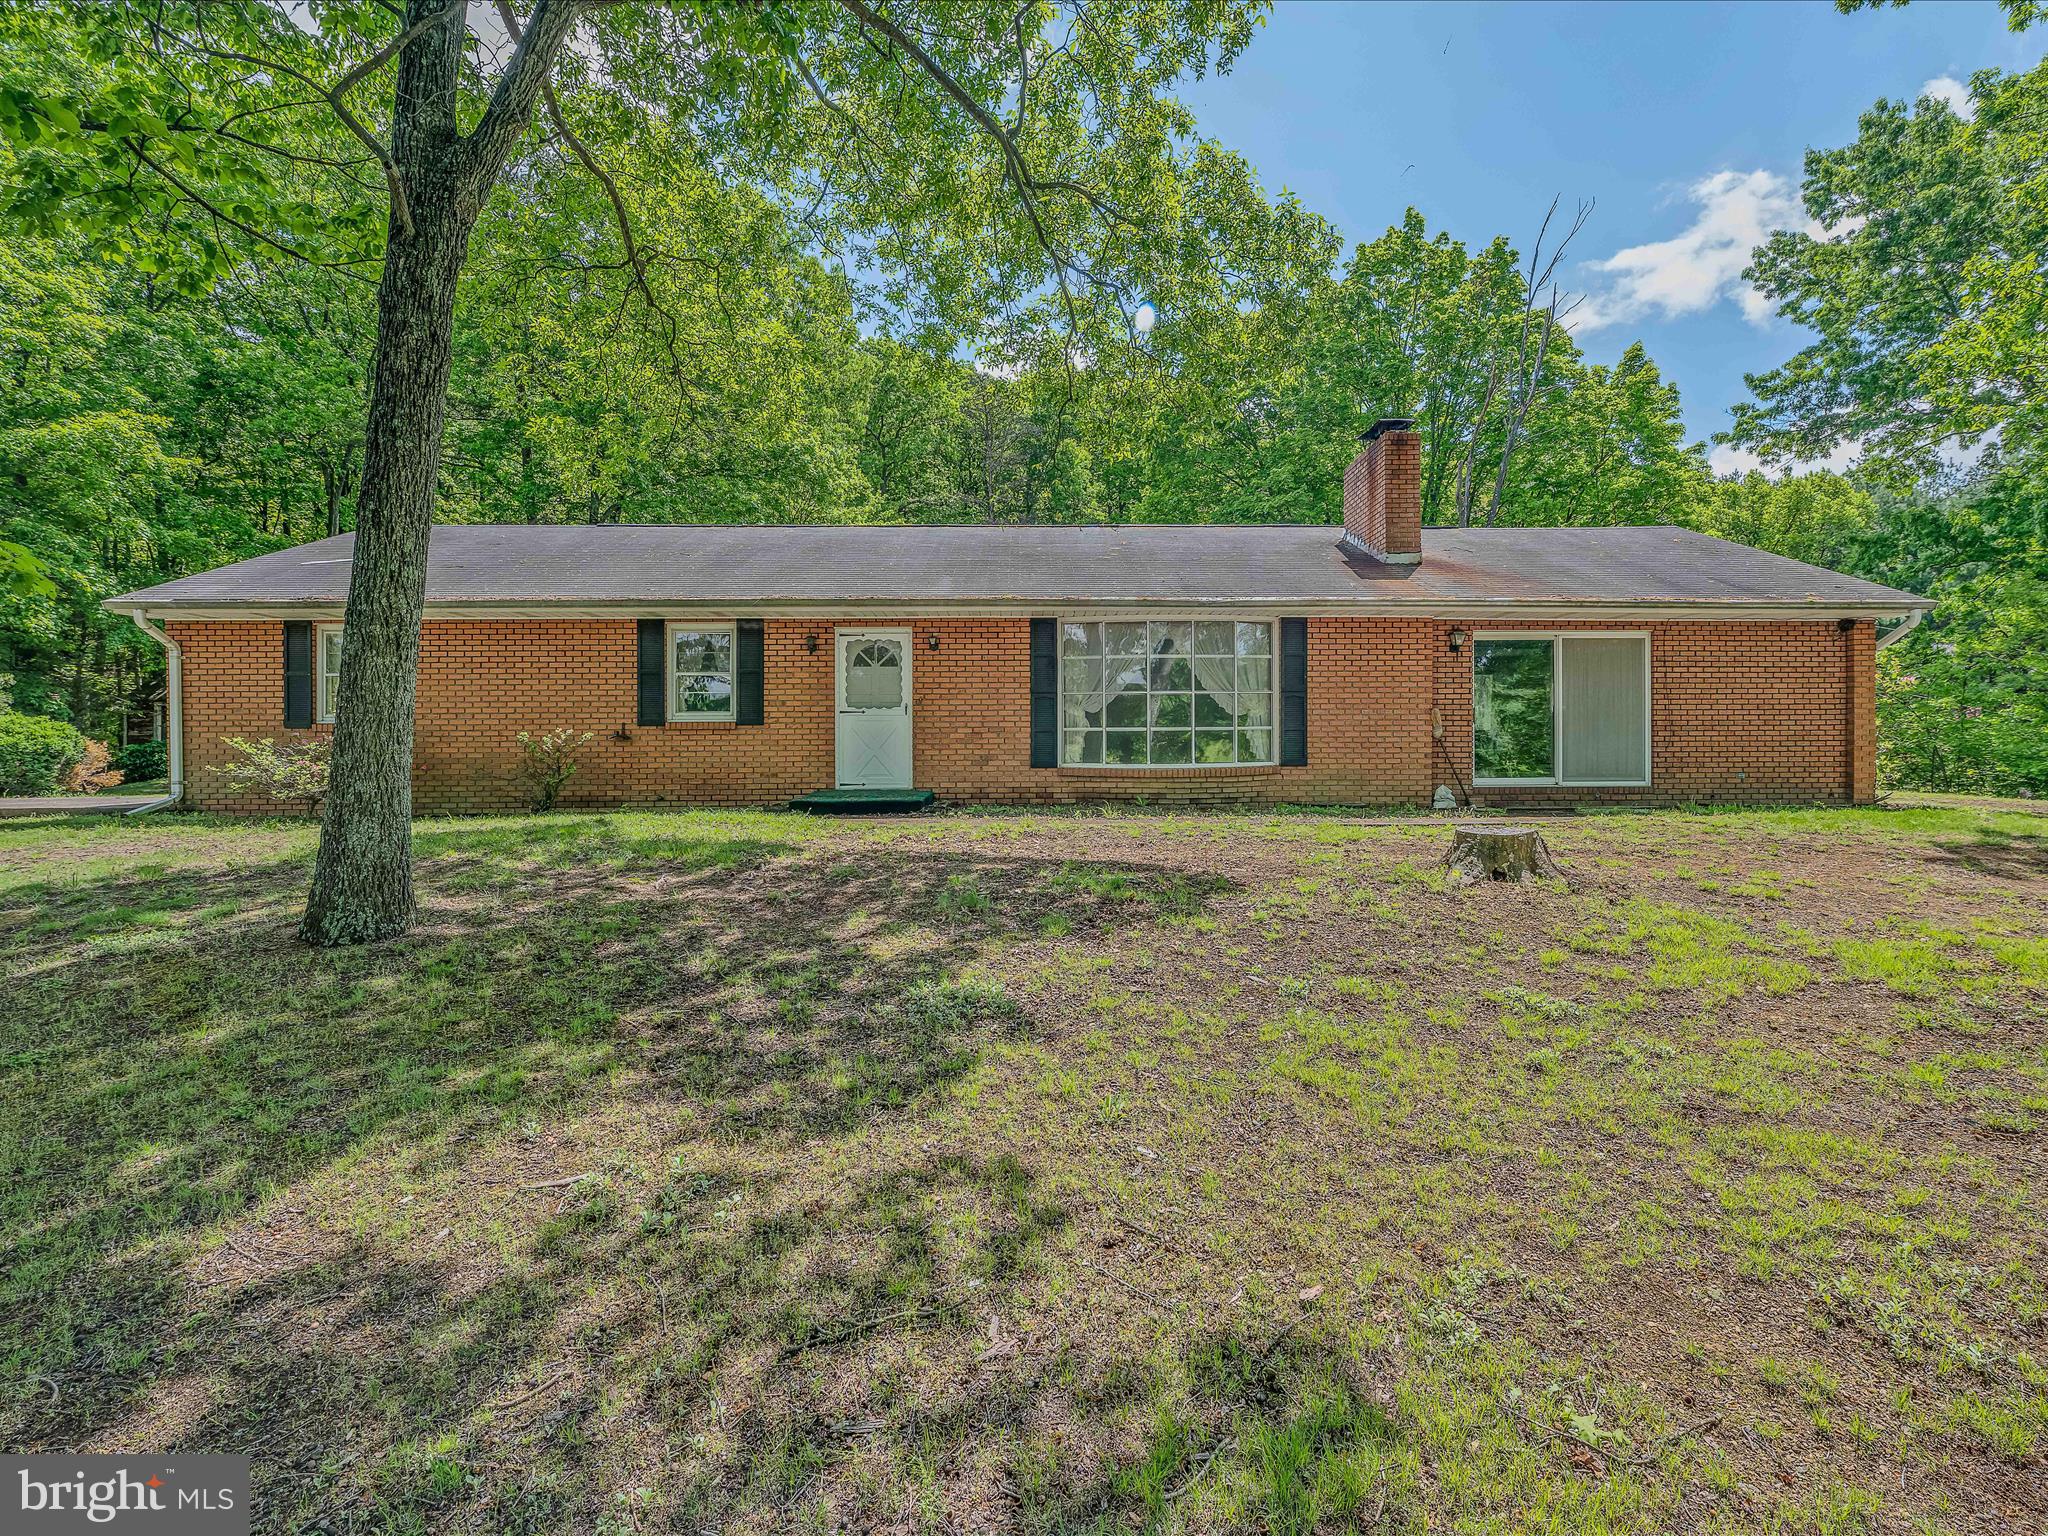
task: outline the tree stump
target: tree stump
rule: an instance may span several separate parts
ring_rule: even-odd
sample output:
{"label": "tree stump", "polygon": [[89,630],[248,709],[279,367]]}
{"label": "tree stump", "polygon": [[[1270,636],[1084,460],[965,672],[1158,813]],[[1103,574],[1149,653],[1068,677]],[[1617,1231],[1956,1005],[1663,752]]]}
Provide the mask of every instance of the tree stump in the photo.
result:
{"label": "tree stump", "polygon": [[1451,880],[1459,882],[1486,880],[1528,883],[1546,879],[1565,880],[1564,874],[1553,859],[1540,832],[1528,826],[1454,826],[1452,843],[1443,861]]}

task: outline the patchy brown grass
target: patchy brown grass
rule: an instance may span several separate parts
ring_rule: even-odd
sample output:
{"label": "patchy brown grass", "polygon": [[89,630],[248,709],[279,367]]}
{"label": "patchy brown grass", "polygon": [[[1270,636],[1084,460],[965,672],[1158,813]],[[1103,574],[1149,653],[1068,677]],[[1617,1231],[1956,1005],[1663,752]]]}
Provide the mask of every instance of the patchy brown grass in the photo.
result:
{"label": "patchy brown grass", "polygon": [[314,955],[289,937],[312,840],[306,827],[180,820],[0,826],[0,1210],[0,1427],[10,1445],[246,1451],[257,1460],[259,1529],[343,1532],[874,1529],[2009,1531],[2047,1523],[2048,821],[1965,806],[1886,811],[1585,817],[1547,828],[1571,889],[1446,888],[1434,868],[1445,830],[1326,816],[968,815],[867,823],[701,814],[422,823],[422,924],[402,943]]}

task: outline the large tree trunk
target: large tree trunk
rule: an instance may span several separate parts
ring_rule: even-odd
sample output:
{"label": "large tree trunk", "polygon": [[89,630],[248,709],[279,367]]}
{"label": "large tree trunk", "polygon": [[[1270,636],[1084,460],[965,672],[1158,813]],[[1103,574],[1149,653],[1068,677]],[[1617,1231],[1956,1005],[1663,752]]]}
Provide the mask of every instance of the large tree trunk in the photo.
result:
{"label": "large tree trunk", "polygon": [[321,946],[365,942],[394,936],[407,928],[413,909],[410,830],[412,756],[417,660],[427,558],[451,364],[453,306],[474,216],[462,203],[452,182],[414,186],[411,236],[392,240],[379,292],[379,317],[329,779],[319,852],[300,936]]}
{"label": "large tree trunk", "polygon": [[523,33],[504,11],[518,44],[473,132],[461,134],[455,109],[465,42],[465,0],[406,0],[394,90],[389,174],[393,203],[382,279],[332,757],[320,846],[300,937],[320,946],[367,942],[403,933],[413,912],[410,791],[417,661],[429,541],[452,357],[453,306],[471,232],[487,193],[530,121],[555,56],[575,24],[575,0],[536,0]]}

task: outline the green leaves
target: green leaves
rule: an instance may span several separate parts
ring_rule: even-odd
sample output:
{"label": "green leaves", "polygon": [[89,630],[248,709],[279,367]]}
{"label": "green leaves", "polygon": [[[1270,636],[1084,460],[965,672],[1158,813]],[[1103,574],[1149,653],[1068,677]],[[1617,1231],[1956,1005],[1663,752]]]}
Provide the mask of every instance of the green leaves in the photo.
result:
{"label": "green leaves", "polygon": [[[1749,379],[1756,400],[1738,406],[1728,438],[1776,458],[1819,460],[1846,443],[1860,446],[1857,478],[1879,495],[1839,494],[1825,475],[1728,489],[1707,519],[1740,537],[1936,596],[1940,606],[1925,624],[1880,657],[1880,763],[1888,782],[1953,790],[2048,791],[2048,678],[2041,663],[2048,641],[2048,289],[2048,62],[2022,75],[1982,71],[1970,82],[1974,114],[1966,119],[1942,101],[1880,102],[1862,116],[1854,143],[1807,155],[1804,204],[1822,232],[1779,231],[1756,253],[1748,277],[1818,339],[1778,368]],[[1982,455],[1965,470],[1950,462],[1961,448]],[[2016,29],[2036,9],[2009,4]],[[1825,486],[1819,501],[1795,506],[1794,498]]]}
{"label": "green leaves", "polygon": [[1939,620],[1882,653],[1879,670],[1880,764],[1890,782],[1972,793],[2048,793],[2048,583],[2031,574],[1991,572],[1947,586]]}
{"label": "green leaves", "polygon": [[2048,794],[2048,466],[2039,453],[1994,462],[1961,487],[1877,500],[1869,530],[1858,542],[1856,567],[1873,577],[1927,592],[1939,606],[1917,629],[1881,654],[1879,670],[1880,768],[1890,783],[1959,791]]}
{"label": "green leaves", "polygon": [[0,8],[0,142],[13,150],[0,203],[0,227],[42,238],[88,237],[100,259],[132,262],[194,295],[247,261],[295,260],[348,267],[379,255],[385,214],[382,185],[358,170],[360,160],[305,80],[332,68],[333,43],[283,21],[264,6],[201,5],[191,0],[150,10],[120,3]]}
{"label": "green leaves", "polygon": [[1977,112],[1968,120],[1932,98],[1911,104],[1881,101],[1862,117],[1854,144],[1808,154],[1804,203],[1823,233],[1777,232],[1757,253],[1749,275],[1789,319],[1818,331],[1819,339],[1779,368],[1749,379],[1757,400],[1739,407],[1728,438],[1776,457],[1820,459],[1843,443],[1862,443],[1867,469],[1902,485],[1933,470],[1945,445],[1973,445],[1995,434],[2006,453],[2048,441],[2048,276],[2039,259],[2048,236],[2048,62],[2021,76],[1982,72],[1971,83]]}
{"label": "green leaves", "polygon": [[48,578],[41,565],[24,546],[0,539],[0,592],[12,596],[29,598],[54,596],[57,590],[55,583]]}

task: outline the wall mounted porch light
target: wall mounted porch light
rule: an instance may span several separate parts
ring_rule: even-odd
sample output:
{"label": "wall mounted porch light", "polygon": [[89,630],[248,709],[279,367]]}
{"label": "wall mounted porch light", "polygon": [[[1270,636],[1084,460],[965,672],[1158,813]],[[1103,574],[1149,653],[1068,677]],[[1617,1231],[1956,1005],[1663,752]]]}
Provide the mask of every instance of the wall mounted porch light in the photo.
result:
{"label": "wall mounted porch light", "polygon": [[1466,642],[1469,638],[1468,632],[1460,628],[1454,628],[1449,632],[1448,641],[1450,652],[1457,653],[1462,651]]}
{"label": "wall mounted porch light", "polygon": [[819,636],[814,632],[807,635],[804,642],[804,647],[808,655],[815,655],[819,647]]}
{"label": "wall mounted porch light", "polygon": [[926,637],[926,643],[928,650],[935,651],[939,649],[940,645],[939,636],[935,633],[928,633]]}

